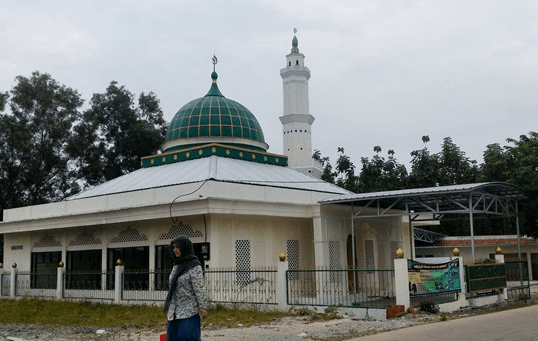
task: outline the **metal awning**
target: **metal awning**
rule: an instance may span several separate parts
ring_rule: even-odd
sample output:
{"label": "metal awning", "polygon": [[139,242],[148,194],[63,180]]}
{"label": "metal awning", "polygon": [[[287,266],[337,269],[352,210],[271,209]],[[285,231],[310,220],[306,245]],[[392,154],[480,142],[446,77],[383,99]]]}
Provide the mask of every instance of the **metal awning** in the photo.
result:
{"label": "metal awning", "polygon": [[432,244],[438,239],[445,236],[445,235],[438,233],[415,227],[413,233],[414,231],[414,237],[415,241],[420,241]]}
{"label": "metal awning", "polygon": [[488,217],[516,217],[517,234],[519,238],[518,201],[526,199],[526,195],[517,187],[511,184],[502,182],[488,182],[481,183],[390,191],[353,194],[327,198],[319,202],[323,205],[329,204],[346,205],[351,206],[352,218],[366,218],[396,216],[409,216],[410,226],[413,221],[438,221],[447,214],[464,214],[469,215],[470,222],[472,253],[474,260],[474,241],[473,220],[475,215],[480,215]]}
{"label": "metal awning", "polygon": [[[516,212],[515,203],[525,198],[525,194],[515,186],[507,183],[499,182],[489,182],[461,185],[447,186],[366,193],[354,194],[328,198],[319,202],[323,204],[329,204],[352,205],[358,208],[357,217],[368,217],[391,216],[411,215],[414,220],[438,220],[446,214],[483,214],[495,216],[514,216]],[[419,217],[425,214],[429,217]]]}

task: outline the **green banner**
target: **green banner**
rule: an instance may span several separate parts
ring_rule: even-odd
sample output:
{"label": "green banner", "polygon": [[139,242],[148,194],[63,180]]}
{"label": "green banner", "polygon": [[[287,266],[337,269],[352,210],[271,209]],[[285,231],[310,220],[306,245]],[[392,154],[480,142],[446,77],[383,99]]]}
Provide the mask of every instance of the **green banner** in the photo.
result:
{"label": "green banner", "polygon": [[410,294],[415,295],[451,292],[460,292],[461,290],[459,260],[458,259],[443,263],[434,264],[417,262],[412,260],[408,260],[408,268],[409,288]]}

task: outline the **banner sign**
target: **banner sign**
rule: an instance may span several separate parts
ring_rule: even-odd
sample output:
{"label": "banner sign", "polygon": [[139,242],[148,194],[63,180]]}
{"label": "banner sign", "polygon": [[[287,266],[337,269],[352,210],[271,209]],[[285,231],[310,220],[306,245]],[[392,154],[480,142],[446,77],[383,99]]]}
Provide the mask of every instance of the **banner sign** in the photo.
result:
{"label": "banner sign", "polygon": [[408,260],[408,268],[409,288],[410,294],[417,295],[450,292],[460,292],[461,290],[459,260],[457,259],[448,262],[435,264],[423,263],[417,262],[412,260]]}

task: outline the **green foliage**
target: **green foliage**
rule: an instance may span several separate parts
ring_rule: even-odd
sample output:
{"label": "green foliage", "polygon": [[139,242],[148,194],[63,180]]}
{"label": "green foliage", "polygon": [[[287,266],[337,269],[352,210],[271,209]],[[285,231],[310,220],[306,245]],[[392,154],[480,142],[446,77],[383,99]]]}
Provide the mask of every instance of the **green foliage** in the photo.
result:
{"label": "green foliage", "polygon": [[83,102],[77,91],[60,84],[49,75],[34,72],[30,78],[18,76],[9,97],[5,94],[0,94],[0,110],[9,107],[9,112],[0,114],[0,208],[7,208],[44,203],[60,199],[78,190],[73,177],[71,161],[64,148],[69,142],[72,135],[74,125],[80,117],[79,110]]}
{"label": "green foliage", "polygon": [[510,138],[507,141],[509,145],[502,147],[498,143],[488,145],[484,155],[484,164],[481,165],[481,171],[484,181],[501,181],[511,183],[523,190],[528,195],[529,199],[520,204],[521,228],[521,233],[538,236],[538,133],[530,131],[527,135],[521,135],[518,140]]}
{"label": "green foliage", "polygon": [[[0,300],[0,321],[4,324],[18,323],[23,324],[38,324],[64,326],[91,326],[103,328],[112,328],[130,326],[136,326],[140,328],[159,328],[166,329],[166,318],[162,311],[162,307],[141,305],[120,305],[91,303],[86,301],[76,302],[45,300],[34,298],[24,298],[19,300],[4,299]],[[265,323],[291,315],[290,314],[276,311],[266,312],[247,310],[237,310],[227,309],[222,306],[210,309],[208,318],[203,320],[203,324],[211,324],[226,327],[237,327],[239,323],[245,327]]]}
{"label": "green foliage", "polygon": [[162,312],[162,308],[153,306],[130,306],[92,303],[86,302],[77,302],[55,301],[43,300],[35,298],[24,298],[20,300],[10,300],[6,299],[0,300],[0,320],[4,324],[16,323],[31,324],[63,325],[70,326],[91,326],[112,328],[113,327],[122,327],[126,325],[136,325],[142,327],[151,327],[162,325],[166,322]]}
{"label": "green foliage", "polygon": [[439,306],[434,303],[430,301],[423,301],[418,307],[420,311],[431,314],[435,314],[439,313]]}
{"label": "green foliage", "polygon": [[123,86],[118,86],[117,82],[112,81],[104,94],[94,94],[90,102],[90,109],[84,112],[82,121],[75,129],[75,135],[68,149],[69,153],[77,162],[79,178],[84,180],[90,185],[96,185],[140,168],[140,158],[146,156],[157,153],[164,141],[167,123],[163,118],[163,114],[158,100],[154,93],[145,94],[143,93],[139,96],[137,105],[135,105],[135,96]]}

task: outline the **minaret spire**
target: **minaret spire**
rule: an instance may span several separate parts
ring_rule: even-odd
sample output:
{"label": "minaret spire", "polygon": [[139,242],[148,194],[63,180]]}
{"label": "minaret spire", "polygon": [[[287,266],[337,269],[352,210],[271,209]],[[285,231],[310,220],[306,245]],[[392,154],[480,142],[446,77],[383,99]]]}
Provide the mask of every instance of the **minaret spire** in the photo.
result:
{"label": "minaret spire", "polygon": [[283,81],[284,92],[283,97],[284,106],[283,115],[280,119],[283,126],[283,154],[288,155],[288,166],[305,174],[311,175],[320,178],[322,174],[322,164],[312,158],[313,153],[312,149],[311,132],[311,128],[314,118],[309,112],[308,81],[310,77],[310,72],[308,68],[304,66],[304,55],[300,53],[298,47],[297,30],[295,27],[291,53],[286,56],[287,62],[287,66],[279,71]]}

